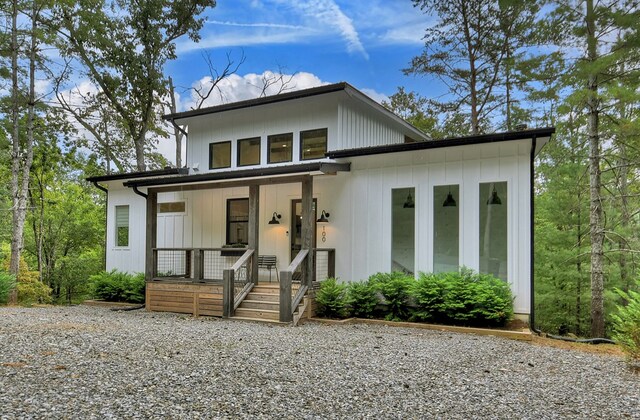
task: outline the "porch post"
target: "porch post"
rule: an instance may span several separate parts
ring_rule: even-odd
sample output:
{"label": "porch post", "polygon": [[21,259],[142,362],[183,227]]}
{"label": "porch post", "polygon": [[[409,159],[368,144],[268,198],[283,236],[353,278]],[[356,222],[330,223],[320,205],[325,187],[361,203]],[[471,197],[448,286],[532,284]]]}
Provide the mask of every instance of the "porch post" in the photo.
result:
{"label": "porch post", "polygon": [[303,274],[302,284],[310,287],[313,280],[314,266],[314,256],[312,250],[312,242],[314,234],[313,229],[315,224],[313,208],[313,178],[310,176],[305,176],[302,182],[302,220],[301,229],[302,249],[308,249],[309,253],[306,259],[306,263],[302,266]]}
{"label": "porch post", "polygon": [[258,284],[258,261],[259,235],[259,203],[260,185],[249,185],[249,209],[248,232],[248,249],[255,249],[254,254],[250,261],[249,273],[251,274],[251,280],[254,284]]}
{"label": "porch post", "polygon": [[157,193],[149,190],[147,194],[146,203],[146,232],[145,245],[146,249],[145,256],[145,280],[150,282],[153,278],[155,269],[153,249],[157,247]]}

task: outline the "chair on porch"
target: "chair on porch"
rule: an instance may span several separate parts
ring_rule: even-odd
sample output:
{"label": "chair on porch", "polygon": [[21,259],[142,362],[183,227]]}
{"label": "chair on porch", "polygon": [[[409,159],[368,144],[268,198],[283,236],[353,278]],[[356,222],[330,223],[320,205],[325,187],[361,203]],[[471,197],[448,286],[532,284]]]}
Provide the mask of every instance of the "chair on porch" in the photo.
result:
{"label": "chair on porch", "polygon": [[258,258],[258,269],[265,269],[269,270],[269,281],[271,284],[272,273],[271,275],[272,270],[275,270],[277,280],[279,281],[279,276],[277,266],[277,257],[274,255],[259,255]]}

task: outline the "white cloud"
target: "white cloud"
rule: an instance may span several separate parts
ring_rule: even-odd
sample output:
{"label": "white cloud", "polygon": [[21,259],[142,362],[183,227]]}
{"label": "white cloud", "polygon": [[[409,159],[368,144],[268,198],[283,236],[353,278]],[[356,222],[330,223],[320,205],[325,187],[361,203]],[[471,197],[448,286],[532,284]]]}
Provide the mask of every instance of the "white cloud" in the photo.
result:
{"label": "white cloud", "polygon": [[361,91],[375,101],[379,103],[381,103],[384,101],[389,101],[389,97],[386,95],[378,92],[372,89],[366,88],[362,88],[364,89],[360,89]]}
{"label": "white cloud", "polygon": [[207,23],[225,26],[244,27],[255,28],[253,27],[268,28],[285,29],[308,30],[312,29],[304,26],[299,25],[283,24],[263,22],[251,23],[247,23],[227,21],[217,21],[207,21]]}
{"label": "white cloud", "polygon": [[307,17],[312,17],[321,24],[331,27],[338,31],[347,44],[347,50],[352,53],[358,53],[367,59],[369,58],[351,18],[349,18],[333,0],[300,0],[292,2],[287,1],[286,3],[299,10],[304,13]]}

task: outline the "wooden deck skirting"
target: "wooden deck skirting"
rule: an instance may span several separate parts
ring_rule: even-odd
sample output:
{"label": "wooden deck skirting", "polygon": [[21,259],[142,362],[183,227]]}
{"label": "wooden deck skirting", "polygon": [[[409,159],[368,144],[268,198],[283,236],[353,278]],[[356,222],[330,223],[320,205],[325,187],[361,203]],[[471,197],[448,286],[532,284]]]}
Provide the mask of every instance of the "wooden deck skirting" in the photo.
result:
{"label": "wooden deck skirting", "polygon": [[146,282],[146,309],[150,311],[171,312],[191,314],[195,316],[205,315],[222,317],[222,310],[223,292],[221,283],[191,283],[183,281],[169,281],[165,280],[160,282]]}

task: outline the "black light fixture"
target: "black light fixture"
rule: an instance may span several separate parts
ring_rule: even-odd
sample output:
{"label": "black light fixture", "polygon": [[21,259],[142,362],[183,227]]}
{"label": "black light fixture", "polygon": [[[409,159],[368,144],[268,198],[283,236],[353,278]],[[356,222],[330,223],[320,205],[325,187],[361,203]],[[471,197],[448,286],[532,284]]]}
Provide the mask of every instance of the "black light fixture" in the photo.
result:
{"label": "black light fixture", "polygon": [[321,217],[315,222],[320,223],[329,223],[329,222],[328,218],[330,217],[330,213],[326,212],[324,211],[326,210],[322,210],[321,215]]}
{"label": "black light fixture", "polygon": [[407,198],[407,199],[403,205],[403,208],[415,208],[415,204],[412,196],[410,192]]}
{"label": "black light fixture", "polygon": [[456,207],[457,205],[456,201],[455,200],[452,195],[451,191],[449,188],[449,192],[444,202],[443,203],[443,207]]}
{"label": "black light fixture", "polygon": [[268,224],[275,225],[281,223],[277,220],[280,219],[282,217],[281,214],[277,214],[277,212],[273,212],[273,215],[271,221],[268,222]]}
{"label": "black light fixture", "polygon": [[501,200],[498,195],[494,184],[493,190],[491,196],[487,201],[487,205],[500,205],[502,204]]}

